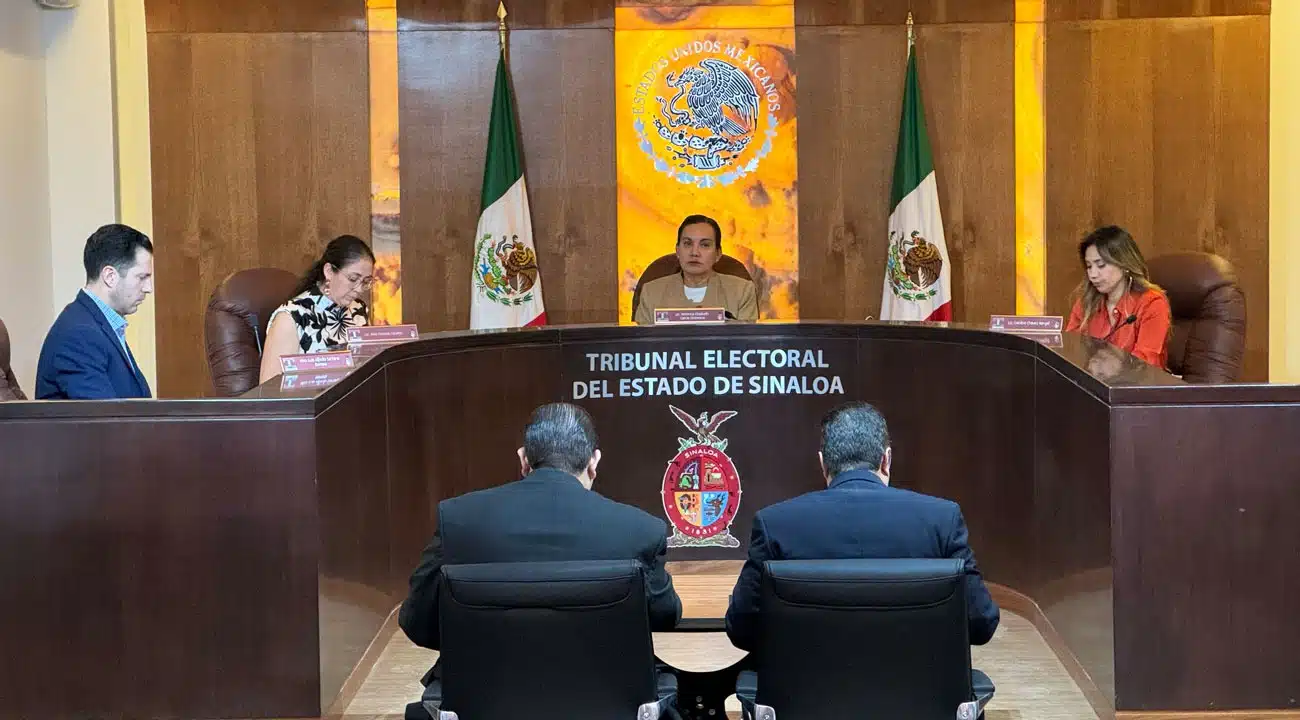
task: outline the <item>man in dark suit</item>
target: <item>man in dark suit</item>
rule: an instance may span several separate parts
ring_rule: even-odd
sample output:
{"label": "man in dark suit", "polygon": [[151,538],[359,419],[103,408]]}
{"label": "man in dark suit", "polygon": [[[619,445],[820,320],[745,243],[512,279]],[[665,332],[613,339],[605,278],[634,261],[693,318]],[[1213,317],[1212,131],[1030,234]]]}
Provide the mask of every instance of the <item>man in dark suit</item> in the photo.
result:
{"label": "man in dark suit", "polygon": [[814,559],[960,558],[965,561],[970,643],[982,646],[991,639],[999,623],[1000,613],[984,584],[969,543],[967,529],[959,506],[951,501],[888,487],[892,455],[885,420],[871,405],[857,401],[836,408],[823,419],[820,462],[828,489],[810,493],[761,509],[754,518],[748,557],[735,587],[726,616],[727,636],[737,648],[754,651],[761,621],[759,603],[762,566],[767,560]]}
{"label": "man in dark suit", "polygon": [[64,308],[47,335],[39,357],[35,391],[37,399],[81,399],[94,400],[151,397],[149,385],[138,367],[126,341],[127,316],[134,313],[153,290],[153,247],[146,235],[125,225],[106,225],[89,237],[82,255],[88,280],[74,301]]}
{"label": "man in dark suit", "polygon": [[517,450],[523,480],[442,501],[439,505],[437,531],[410,580],[410,593],[400,609],[399,623],[407,635],[416,645],[439,650],[438,578],[441,565],[504,562],[638,559],[648,568],[647,591],[651,629],[656,631],[671,630],[681,618],[681,604],[666,568],[667,524],[639,509],[610,500],[590,491],[601,455],[591,417],[578,406],[558,402],[536,409],[525,431],[523,447]]}

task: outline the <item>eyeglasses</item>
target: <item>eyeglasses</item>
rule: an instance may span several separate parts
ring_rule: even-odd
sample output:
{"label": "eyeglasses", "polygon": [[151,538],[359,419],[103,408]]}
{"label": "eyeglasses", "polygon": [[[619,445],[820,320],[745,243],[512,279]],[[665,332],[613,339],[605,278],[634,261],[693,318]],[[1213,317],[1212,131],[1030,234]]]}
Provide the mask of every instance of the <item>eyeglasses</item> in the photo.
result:
{"label": "eyeglasses", "polygon": [[367,276],[363,277],[354,273],[348,273],[346,278],[351,286],[355,287],[359,285],[364,289],[369,289],[372,287],[374,280],[373,276]]}

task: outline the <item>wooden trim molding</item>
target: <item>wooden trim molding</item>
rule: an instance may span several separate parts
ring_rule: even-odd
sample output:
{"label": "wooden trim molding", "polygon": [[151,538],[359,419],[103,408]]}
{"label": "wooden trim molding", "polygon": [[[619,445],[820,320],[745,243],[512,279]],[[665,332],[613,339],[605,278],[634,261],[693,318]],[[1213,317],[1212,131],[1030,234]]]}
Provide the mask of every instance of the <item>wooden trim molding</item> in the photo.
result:
{"label": "wooden trim molding", "polygon": [[1097,685],[1036,602],[1031,598],[1017,591],[995,583],[987,583],[990,594],[999,607],[1029,620],[1064,666],[1068,673],[1081,690],[1101,720],[1116,720],[1116,713],[1111,699]]}
{"label": "wooden trim molding", "polygon": [[383,652],[399,629],[398,619],[400,606],[393,608],[384,623],[342,685],[339,692],[320,720],[339,720],[344,717],[346,710],[377,663]]}

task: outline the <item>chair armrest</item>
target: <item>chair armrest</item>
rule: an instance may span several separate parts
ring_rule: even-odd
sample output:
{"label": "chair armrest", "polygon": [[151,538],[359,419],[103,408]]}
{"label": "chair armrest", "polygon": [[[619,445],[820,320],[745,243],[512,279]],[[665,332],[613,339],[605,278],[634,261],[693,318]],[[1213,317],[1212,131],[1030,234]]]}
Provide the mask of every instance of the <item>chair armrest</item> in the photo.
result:
{"label": "chair armrest", "polygon": [[441,679],[432,679],[425,687],[421,700],[423,706],[433,720],[459,720],[456,712],[441,710],[442,696]]}
{"label": "chair armrest", "polygon": [[673,720],[681,720],[675,708],[678,689],[678,679],[673,673],[661,671],[657,673],[656,680],[656,702],[643,704],[638,708],[637,720],[658,720],[665,716]]}
{"label": "chair armrest", "polygon": [[737,677],[736,694],[742,706],[742,715],[747,720],[776,720],[776,714],[774,709],[768,706],[757,704],[756,699],[758,679],[756,671],[741,671]]}

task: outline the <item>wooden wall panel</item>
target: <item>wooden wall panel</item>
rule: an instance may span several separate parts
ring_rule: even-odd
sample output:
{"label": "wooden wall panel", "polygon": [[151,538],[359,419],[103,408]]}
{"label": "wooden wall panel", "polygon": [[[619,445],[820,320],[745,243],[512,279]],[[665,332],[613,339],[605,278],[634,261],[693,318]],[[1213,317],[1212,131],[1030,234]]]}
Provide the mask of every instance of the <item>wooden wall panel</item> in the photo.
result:
{"label": "wooden wall panel", "polygon": [[158,305],[159,393],[168,397],[205,394],[209,386],[201,325],[209,295],[225,276],[240,269],[263,266],[301,270],[317,256],[327,240],[343,232],[369,237],[368,77],[365,35],[358,33],[319,34],[154,34],[149,37],[151,120]]}
{"label": "wooden wall panel", "polygon": [[[615,0],[514,0],[506,3],[509,14],[509,27],[514,30],[546,28],[554,29],[577,28],[612,28]],[[498,0],[398,0],[399,30],[433,29],[466,30],[495,30],[498,25],[497,14]]]}
{"label": "wooden wall panel", "polygon": [[[898,26],[867,28],[799,28],[797,40],[800,76],[800,303],[803,318],[856,320],[879,314],[887,241],[888,204],[903,89],[905,29]],[[1014,312],[1014,249],[1013,29],[1011,25],[951,25],[918,28],[919,69],[953,274],[955,319],[982,322],[989,314]]]}
{"label": "wooden wall panel", "polygon": [[1130,229],[1148,257],[1170,252],[1196,250],[1221,254],[1236,266],[1249,304],[1245,379],[1265,380],[1267,373],[1268,290],[1268,19],[1263,17],[1048,24],[1047,119],[1047,227],[1048,309],[1056,314],[1069,312],[1070,293],[1081,277],[1076,244],[1092,228],[1114,222]]}
{"label": "wooden wall panel", "polygon": [[[613,98],[613,38],[610,29],[514,31],[511,36],[511,68],[519,115],[534,229],[548,317],[551,323],[617,322],[616,209]],[[399,40],[401,87],[400,105],[403,209],[404,319],[430,331],[468,327],[470,265],[478,214],[498,41],[496,32],[403,32]]]}
{"label": "wooden wall panel", "polygon": [[[800,73],[798,94],[799,120],[800,315],[812,319],[861,319],[879,314],[887,241],[886,235],[894,151],[897,140],[905,68],[901,51],[906,42],[905,30],[898,26],[859,28],[799,28],[796,37],[799,67],[818,71]],[[872,67],[874,72],[859,72],[861,67]]]}
{"label": "wooden wall panel", "polygon": [[910,9],[917,24],[1014,22],[1014,0],[797,0],[795,4],[796,25],[804,26],[903,25]]}
{"label": "wooden wall panel", "polygon": [[1164,18],[1244,15],[1269,15],[1272,0],[1046,0],[1046,18],[1050,21],[1109,19]]}
{"label": "wooden wall panel", "polygon": [[366,26],[366,0],[283,0],[276,2],[263,0],[145,0],[146,25],[149,32],[295,32],[364,30]]}

